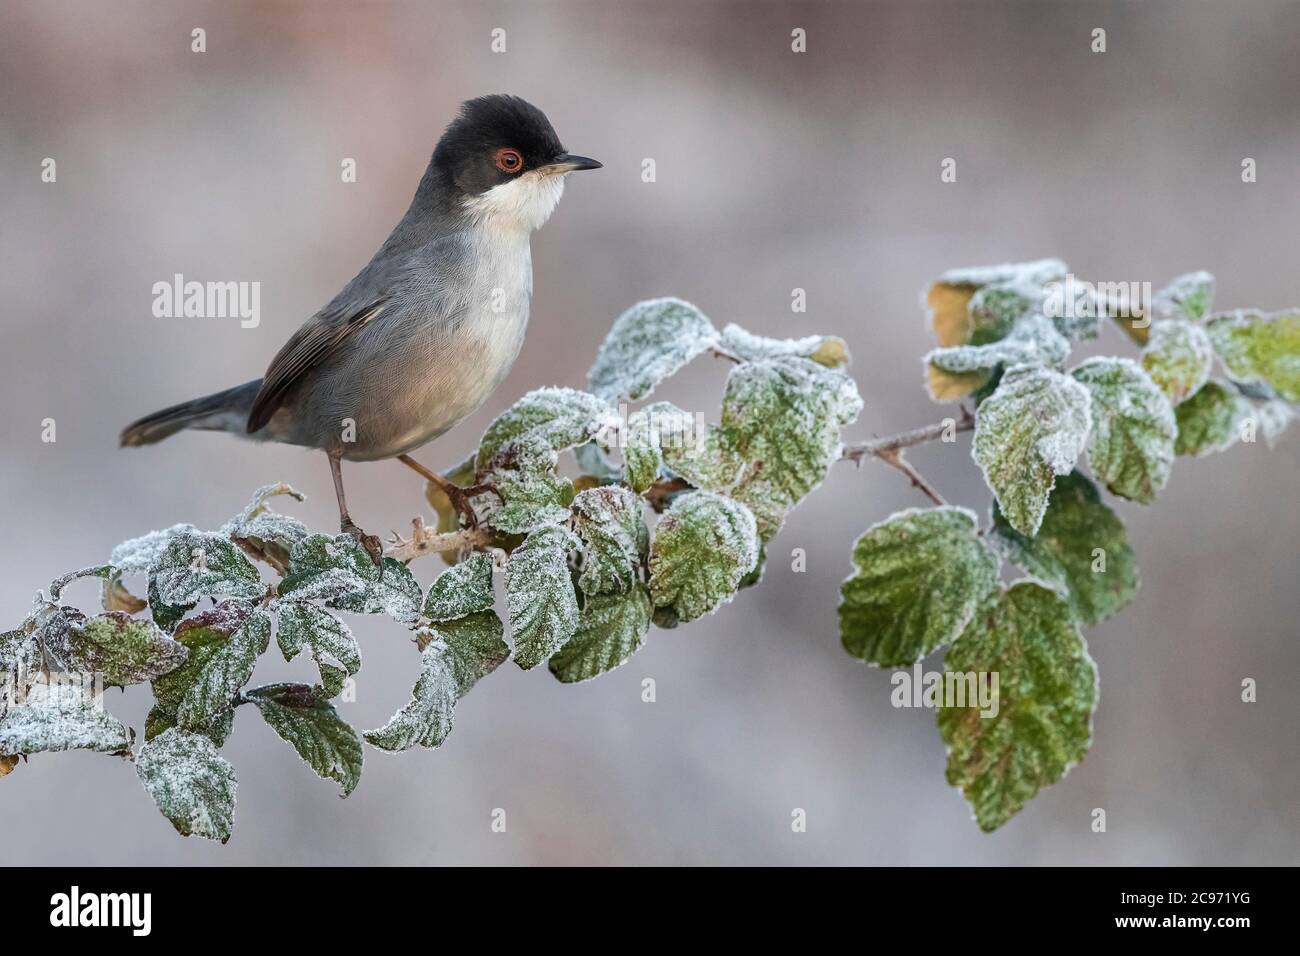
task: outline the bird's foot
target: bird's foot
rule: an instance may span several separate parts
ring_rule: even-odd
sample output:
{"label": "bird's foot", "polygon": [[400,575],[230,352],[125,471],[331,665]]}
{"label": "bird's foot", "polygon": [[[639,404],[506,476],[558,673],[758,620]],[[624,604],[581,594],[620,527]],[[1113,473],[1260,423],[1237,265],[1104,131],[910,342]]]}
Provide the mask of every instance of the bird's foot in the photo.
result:
{"label": "bird's foot", "polygon": [[367,553],[377,567],[382,567],[383,553],[383,545],[378,537],[366,533],[348,518],[341,523],[341,532],[352,536]]}
{"label": "bird's foot", "polygon": [[487,492],[492,492],[500,498],[500,495],[493,486],[486,484],[475,485],[463,488],[450,484],[443,489],[447,494],[452,505],[460,516],[463,527],[472,530],[478,527],[479,521],[477,513],[472,504],[472,499]]}

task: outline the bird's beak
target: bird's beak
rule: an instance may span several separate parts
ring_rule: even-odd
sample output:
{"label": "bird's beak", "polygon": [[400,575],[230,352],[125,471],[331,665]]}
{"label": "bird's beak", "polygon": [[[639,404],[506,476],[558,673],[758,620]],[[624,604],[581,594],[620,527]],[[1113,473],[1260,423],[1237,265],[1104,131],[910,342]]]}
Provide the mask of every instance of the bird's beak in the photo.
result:
{"label": "bird's beak", "polygon": [[569,153],[564,153],[551,164],[546,167],[548,171],[559,173],[566,173],[579,170],[589,170],[602,168],[603,164],[594,159]]}

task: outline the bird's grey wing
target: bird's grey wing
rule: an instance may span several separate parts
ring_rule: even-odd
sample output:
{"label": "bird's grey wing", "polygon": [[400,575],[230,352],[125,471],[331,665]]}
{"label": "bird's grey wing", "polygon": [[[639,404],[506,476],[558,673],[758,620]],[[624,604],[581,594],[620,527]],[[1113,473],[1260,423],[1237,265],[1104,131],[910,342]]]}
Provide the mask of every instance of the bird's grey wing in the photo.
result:
{"label": "bird's grey wing", "polygon": [[349,300],[345,303],[334,303],[300,327],[271,362],[249,412],[247,431],[252,434],[264,427],[287,397],[291,389],[345,341],[380,315],[387,300],[383,295],[361,301]]}

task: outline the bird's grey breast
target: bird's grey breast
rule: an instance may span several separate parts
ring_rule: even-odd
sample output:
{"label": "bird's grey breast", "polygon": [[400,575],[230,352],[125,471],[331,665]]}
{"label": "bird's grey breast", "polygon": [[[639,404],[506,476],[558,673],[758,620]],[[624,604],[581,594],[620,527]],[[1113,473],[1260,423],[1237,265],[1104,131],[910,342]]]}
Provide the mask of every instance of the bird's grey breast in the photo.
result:
{"label": "bird's grey breast", "polygon": [[439,436],[479,407],[505,377],[521,349],[528,318],[532,287],[531,256],[527,232],[499,230],[477,225],[446,236],[413,253],[397,272],[383,314],[359,334],[364,339],[343,388],[337,394],[336,413],[354,407],[356,441],[343,445],[344,456],[356,460],[374,460],[408,452]]}

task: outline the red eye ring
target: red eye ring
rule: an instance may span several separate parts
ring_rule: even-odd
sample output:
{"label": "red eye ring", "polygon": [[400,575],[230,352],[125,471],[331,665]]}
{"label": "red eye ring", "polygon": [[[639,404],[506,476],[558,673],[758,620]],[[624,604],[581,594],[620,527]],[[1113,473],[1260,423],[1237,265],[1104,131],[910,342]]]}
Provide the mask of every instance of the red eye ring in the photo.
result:
{"label": "red eye ring", "polygon": [[497,168],[506,173],[516,173],[522,169],[524,162],[521,153],[516,149],[505,147],[496,150],[494,162]]}

